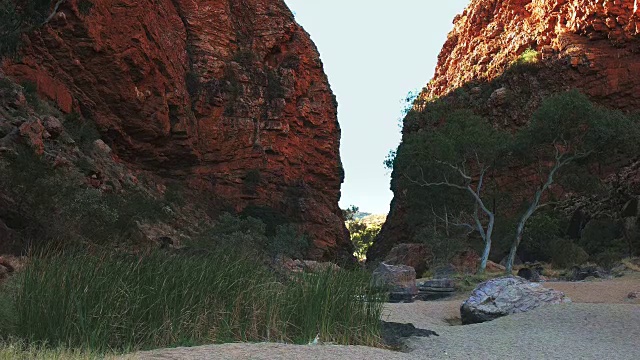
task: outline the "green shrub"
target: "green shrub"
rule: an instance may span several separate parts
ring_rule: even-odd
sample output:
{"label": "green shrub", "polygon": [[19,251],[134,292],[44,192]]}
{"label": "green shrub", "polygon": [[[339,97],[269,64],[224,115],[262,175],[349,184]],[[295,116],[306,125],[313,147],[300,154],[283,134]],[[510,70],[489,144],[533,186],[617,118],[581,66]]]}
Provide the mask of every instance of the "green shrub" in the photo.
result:
{"label": "green shrub", "polygon": [[350,233],[350,238],[355,250],[354,254],[360,261],[364,261],[366,258],[366,254],[381,229],[381,224],[368,224],[359,220],[353,220],[351,221],[347,221],[347,227]]}
{"label": "green shrub", "polygon": [[13,0],[0,0],[0,58],[7,56],[14,56],[20,44],[20,39],[22,34],[40,26],[44,22],[48,16],[51,3],[51,0],[32,0],[24,2],[20,2]]}
{"label": "green shrub", "polygon": [[94,142],[100,138],[100,134],[94,122],[89,120],[83,119],[78,113],[71,113],[66,115],[63,124],[67,132],[83,152],[88,153],[93,149]]}
{"label": "green shrub", "polygon": [[537,214],[530,219],[527,224],[524,232],[522,244],[519,248],[518,254],[523,261],[540,261],[547,262],[552,260],[554,253],[550,251],[551,244],[561,239],[564,235],[564,230],[567,226],[566,222],[561,215],[549,212],[544,212]]}
{"label": "green shrub", "polygon": [[250,188],[254,189],[261,181],[261,175],[260,170],[256,169],[251,169],[253,170],[248,171],[244,179],[244,184]]}
{"label": "green shrub", "polygon": [[15,156],[10,157],[4,173],[0,175],[0,184],[6,187],[11,195],[20,205],[18,211],[26,216],[28,228],[21,230],[24,246],[38,246],[53,241],[59,243],[93,243],[98,244],[115,243],[121,240],[131,240],[138,229],[136,222],[145,220],[156,222],[167,219],[169,215],[165,210],[164,203],[149,196],[136,189],[129,189],[126,194],[103,193],[99,190],[85,186],[81,174],[53,168],[46,160],[36,154],[29,148],[21,147]]}
{"label": "green shrub", "polygon": [[622,228],[619,223],[612,219],[604,218],[599,219],[593,219],[588,222],[583,231],[580,238],[579,243],[589,254],[594,255],[610,251],[623,252],[626,247],[623,238]]}
{"label": "green shrub", "polygon": [[414,242],[419,243],[424,243],[428,245],[433,255],[433,265],[445,265],[450,263],[454,257],[469,247],[467,241],[462,237],[457,234],[452,236],[447,236],[439,232],[434,232],[432,228],[426,227],[417,233],[417,234],[414,238]]}
{"label": "green shrub", "polygon": [[292,224],[287,224],[285,225],[281,225],[277,227],[275,235],[268,239],[267,252],[273,256],[283,255],[295,258],[303,258],[308,251],[311,244],[309,238],[302,233],[301,232],[298,227]]}
{"label": "green shrub", "polygon": [[244,253],[250,253],[257,257],[265,253],[270,256],[284,255],[298,258],[302,258],[309,249],[310,241],[295,224],[285,223],[286,219],[282,218],[275,220],[271,219],[270,224],[274,227],[273,232],[269,232],[269,226],[260,219],[245,215],[241,217],[235,216],[225,212],[219,218],[215,225],[198,236],[191,242],[191,246],[220,251],[224,249],[236,249]]}
{"label": "green shrub", "polygon": [[296,53],[291,53],[293,54],[288,54],[283,60],[281,64],[282,67],[285,68],[289,69],[298,70],[300,65],[301,60],[299,55]]}
{"label": "green shrub", "polygon": [[266,71],[267,77],[266,99],[271,100],[279,98],[283,98],[285,95],[285,90],[282,84],[282,80],[280,76],[276,70],[269,69]]}
{"label": "green shrub", "polygon": [[551,261],[554,266],[558,268],[568,268],[572,266],[584,264],[589,258],[589,254],[582,248],[569,239],[558,238],[549,244],[549,250],[551,254]]}
{"label": "green shrub", "polygon": [[243,67],[247,69],[251,68],[255,60],[256,56],[251,50],[238,50],[233,56],[233,61],[237,62],[239,64]]}
{"label": "green shrub", "polygon": [[154,253],[144,256],[108,253],[97,256],[67,252],[43,257],[33,257],[23,273],[15,299],[16,316],[13,334],[29,343],[46,343],[54,347],[63,346],[100,351],[127,351],[184,345],[188,346],[218,342],[241,341],[286,341],[305,344],[319,334],[322,341],[350,344],[376,345],[379,340],[379,320],[382,309],[381,296],[370,289],[368,274],[341,271],[302,275],[293,282],[279,283],[272,273],[238,251],[229,251],[202,255],[173,255],[165,253]]}
{"label": "green shrub", "polygon": [[86,16],[90,14],[91,10],[94,6],[94,5],[91,1],[87,0],[80,0],[78,3],[78,9],[81,14]]}

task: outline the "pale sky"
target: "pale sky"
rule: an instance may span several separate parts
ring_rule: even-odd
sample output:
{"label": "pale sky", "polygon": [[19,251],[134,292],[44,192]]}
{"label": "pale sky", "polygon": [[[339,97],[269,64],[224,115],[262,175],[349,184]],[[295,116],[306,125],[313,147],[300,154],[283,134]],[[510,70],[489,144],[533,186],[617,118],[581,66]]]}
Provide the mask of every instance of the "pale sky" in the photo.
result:
{"label": "pale sky", "polygon": [[383,167],[383,161],[390,150],[396,149],[400,141],[399,119],[404,106],[401,100],[405,98],[408,92],[421,89],[433,76],[439,53],[448,33],[453,28],[452,21],[456,14],[461,13],[470,0],[403,0],[387,1],[353,0],[284,0],[295,14],[297,22],[303,26],[317,46],[332,88],[338,99],[338,118],[342,129],[341,154],[346,176],[342,189],[341,209],[355,204],[361,211],[379,214],[387,213],[393,195],[390,189],[390,173]]}

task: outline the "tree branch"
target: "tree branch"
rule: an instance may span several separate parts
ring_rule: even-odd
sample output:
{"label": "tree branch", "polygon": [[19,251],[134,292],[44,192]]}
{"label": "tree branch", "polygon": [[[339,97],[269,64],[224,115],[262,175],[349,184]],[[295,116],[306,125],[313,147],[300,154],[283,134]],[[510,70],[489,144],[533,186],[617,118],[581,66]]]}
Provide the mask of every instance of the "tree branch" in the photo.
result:
{"label": "tree branch", "polygon": [[58,0],[53,10],[50,14],[40,26],[43,26],[50,22],[57,12],[61,4],[65,2],[67,0]]}

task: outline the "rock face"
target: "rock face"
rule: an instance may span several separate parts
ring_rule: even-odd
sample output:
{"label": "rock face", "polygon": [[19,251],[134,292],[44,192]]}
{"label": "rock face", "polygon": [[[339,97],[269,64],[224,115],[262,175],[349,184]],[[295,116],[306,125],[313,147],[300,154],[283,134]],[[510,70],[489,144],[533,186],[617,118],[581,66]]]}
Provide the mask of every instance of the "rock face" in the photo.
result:
{"label": "rock face", "polygon": [[541,306],[568,303],[572,301],[561,292],[545,288],[537,283],[531,283],[522,278],[516,277],[505,277],[490,280],[486,282],[479,284],[473,292],[469,299],[465,300],[461,307],[461,317],[463,324],[468,324],[479,323],[493,320],[500,317],[516,313],[525,312],[529,311]]}
{"label": "rock face", "polygon": [[[301,225],[316,245],[309,255],[316,259],[350,259],[352,250],[338,205],[343,172],[339,155],[340,130],[337,120],[337,105],[315,47],[308,35],[295,21],[284,1],[179,0],[139,1],[69,0],[62,3],[50,22],[24,39],[19,61],[3,63],[4,72],[19,80],[35,83],[39,93],[54,101],[66,113],[78,112],[96,123],[106,144],[113,149],[116,156],[132,166],[149,170],[168,178],[183,180],[193,188],[216,194],[227,201],[230,210],[256,216],[266,213],[279,216]],[[39,130],[42,124],[30,124],[25,136]]]}
{"label": "rock face", "polygon": [[[640,1],[562,0],[472,0],[466,10],[454,19],[454,26],[439,56],[434,77],[419,96],[421,100],[438,99],[452,110],[467,109],[490,120],[496,127],[513,130],[524,125],[544,98],[554,93],[576,88],[601,105],[625,111],[637,111],[640,107],[640,55]],[[409,203],[414,194],[403,186],[398,175],[393,173],[391,187],[395,194],[387,221],[367,255],[368,260],[382,259],[397,243],[411,243],[418,232],[410,218],[417,212]],[[508,185],[536,175],[525,168],[499,179],[501,185]],[[629,170],[628,187],[637,192],[640,187],[640,170]],[[424,124],[404,123],[403,136],[422,130]],[[610,167],[619,168],[620,164],[611,161]],[[625,194],[622,204],[629,198]],[[513,64],[523,65],[516,69]]]}
{"label": "rock face", "polygon": [[418,276],[424,273],[429,268],[429,263],[433,257],[428,247],[423,244],[399,244],[392,249],[385,259],[384,262],[391,265],[405,265],[414,268],[416,273]]}
{"label": "rock face", "polygon": [[593,97],[606,98],[619,108],[630,108],[640,103],[640,97],[635,90],[640,86],[640,61],[637,56],[638,44],[634,42],[640,30],[640,3],[636,0],[624,1],[572,0],[473,0],[464,12],[454,19],[454,26],[440,54],[434,78],[428,86],[427,97],[442,96],[472,81],[490,81],[501,75],[527,48],[537,51],[540,59],[546,62],[559,61],[568,67],[557,76],[570,79],[572,87],[577,87]]}

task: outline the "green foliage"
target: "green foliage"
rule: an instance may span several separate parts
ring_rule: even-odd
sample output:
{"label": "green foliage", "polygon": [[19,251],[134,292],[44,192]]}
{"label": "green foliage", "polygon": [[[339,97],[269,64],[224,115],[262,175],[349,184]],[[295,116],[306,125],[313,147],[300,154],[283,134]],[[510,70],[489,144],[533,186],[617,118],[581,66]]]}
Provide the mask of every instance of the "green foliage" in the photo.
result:
{"label": "green foliage", "polygon": [[282,84],[282,80],[280,76],[276,70],[269,69],[266,71],[267,77],[267,85],[265,97],[269,100],[271,100],[279,98],[283,98],[285,95],[284,88]]}
{"label": "green foliage", "polygon": [[459,172],[448,165],[459,165],[463,166],[469,163],[493,164],[498,161],[508,148],[509,138],[507,134],[496,130],[483,118],[465,110],[450,112],[442,125],[430,131],[422,131],[406,136],[393,163],[394,170],[404,173],[411,178],[423,178],[428,181],[442,182],[445,178],[452,179],[460,178]]}
{"label": "green foliage", "polygon": [[342,209],[342,213],[345,220],[346,221],[350,221],[355,220],[356,216],[359,212],[359,207],[355,206],[356,205],[352,205],[346,209]]}
{"label": "green foliage", "polygon": [[539,53],[535,50],[534,50],[530,48],[526,50],[517,58],[516,63],[518,64],[526,64],[537,63],[539,60]]}
{"label": "green foliage", "polygon": [[450,264],[454,257],[469,247],[467,241],[459,234],[452,236],[445,235],[438,231],[434,231],[434,228],[425,227],[420,230],[414,238],[414,242],[424,243],[428,245],[433,255],[432,265],[438,266]]}
{"label": "green foliage", "polygon": [[346,225],[350,233],[350,238],[355,249],[354,254],[360,261],[364,261],[366,258],[366,254],[369,248],[373,243],[381,229],[382,225],[381,223],[368,223],[362,220],[351,219],[353,220],[347,220]]}
{"label": "green foliage", "polygon": [[225,70],[224,76],[222,80],[222,92],[227,96],[227,100],[224,112],[224,116],[234,116],[236,112],[236,104],[244,92],[244,87],[240,82],[237,75],[230,67],[226,67]]}
{"label": "green foliage", "polygon": [[119,240],[131,239],[137,229],[136,222],[144,220],[159,221],[166,219],[168,215],[164,209],[164,204],[132,188],[125,196],[121,194],[106,193],[84,186],[79,175],[54,168],[28,148],[19,148],[17,155],[10,157],[5,171],[0,177],[0,183],[20,205],[20,212],[28,215],[27,228],[21,231],[25,245],[40,246],[52,241],[56,243],[89,243],[98,244],[115,243]]}
{"label": "green foliage", "polygon": [[66,115],[63,124],[66,131],[77,144],[82,151],[89,154],[92,150],[96,140],[100,139],[100,134],[94,122],[83,118],[78,114],[74,112]]}
{"label": "green foliage", "polygon": [[[216,224],[210,229],[195,238],[191,244],[196,247],[220,251],[224,249],[231,251],[239,251],[259,257],[264,252],[272,257],[279,255],[284,255],[296,258],[302,258],[309,248],[310,243],[307,237],[293,224],[287,223],[287,219],[278,217],[274,218],[274,214],[270,212],[264,212],[264,208],[254,207],[255,214],[261,214],[271,225],[267,225],[260,219],[245,215],[240,217],[225,213],[220,216]],[[269,231],[269,226],[273,226],[273,232]]]}
{"label": "green foliage", "polygon": [[237,62],[239,64],[246,69],[250,69],[255,61],[256,61],[256,55],[250,50],[238,50],[233,56],[233,61]]}
{"label": "green foliage", "polygon": [[274,256],[279,255],[283,255],[295,258],[303,258],[309,249],[311,244],[309,238],[300,231],[298,227],[292,224],[284,224],[286,225],[281,225],[276,228],[276,234],[268,240],[267,249],[268,253]]}
{"label": "green foliage", "polygon": [[185,72],[185,83],[187,91],[192,99],[199,95],[202,88],[202,84],[200,83],[200,79],[198,74],[192,70]]}
{"label": "green foliage", "polygon": [[300,65],[301,60],[299,55],[296,53],[291,53],[286,56],[283,60],[281,64],[282,67],[288,69],[298,70]]}
{"label": "green foliage", "polygon": [[551,263],[558,268],[568,268],[575,265],[580,265],[585,263],[589,259],[589,255],[586,251],[569,239],[561,238],[557,238],[549,244],[549,251],[551,258]]}
{"label": "green foliage", "polygon": [[89,15],[94,5],[91,1],[87,0],[80,0],[78,3],[78,9],[81,14],[85,16]]}
{"label": "green foliage", "polygon": [[530,48],[526,50],[514,61],[511,64],[506,70],[506,73],[534,73],[541,69],[541,64],[539,60],[539,52]]}
{"label": "green foliage", "polygon": [[32,0],[24,2],[20,2],[13,0],[0,0],[0,58],[7,56],[14,56],[20,45],[20,40],[23,34],[41,25],[46,19],[49,14],[51,0]]}
{"label": "green foliage", "polygon": [[265,235],[271,236],[276,235],[277,227],[289,223],[289,220],[287,216],[281,212],[273,208],[267,206],[249,205],[242,211],[240,215],[244,218],[252,217],[260,220],[265,224],[266,228]]}
{"label": "green foliage", "polygon": [[177,183],[169,183],[166,188],[164,195],[165,201],[170,204],[174,204],[178,206],[184,206],[186,203],[184,187],[180,184],[176,182]]}
{"label": "green foliage", "polygon": [[565,158],[572,157],[576,160],[584,159],[588,157],[592,159],[605,159],[618,152],[629,154],[637,153],[639,144],[640,132],[636,123],[621,112],[603,108],[595,105],[584,95],[575,90],[552,96],[545,100],[540,107],[533,115],[529,126],[518,134],[518,154],[527,160],[533,155],[540,156],[545,154],[548,158],[556,155],[556,150]]}
{"label": "green foliage", "polygon": [[549,212],[543,212],[532,217],[528,222],[524,232],[522,244],[519,249],[520,258],[524,261],[551,261],[554,257],[554,253],[550,250],[555,242],[563,242],[562,238],[567,227],[567,222],[561,215]]}
{"label": "green foliage", "polygon": [[583,231],[580,238],[579,243],[590,255],[598,255],[598,254],[614,252],[621,254],[625,252],[626,248],[626,244],[623,238],[623,230],[621,224],[612,219],[604,218],[593,219],[588,222]]}
{"label": "green foliage", "polygon": [[[501,165],[511,140],[509,135],[495,129],[483,118],[465,110],[439,114],[444,118],[431,118],[427,121],[443,121],[440,125],[425,130],[407,134],[399,148],[395,157],[391,154],[387,161],[387,165],[393,165],[394,180],[412,192],[412,196],[407,197],[408,206],[412,209],[410,222],[417,228],[432,227],[436,232],[447,233],[447,224],[442,219],[447,215],[451,215],[461,222],[471,223],[468,218],[474,211],[475,198],[466,190],[468,185],[475,189],[479,185],[477,176],[482,169],[496,168]],[[482,197],[485,201],[497,197],[496,189],[489,186],[489,176],[483,180]]]}
{"label": "green foliage", "polygon": [[248,171],[244,179],[244,184],[250,187],[251,188],[255,188],[261,181],[261,175],[260,170],[256,169],[251,169],[253,170]]}
{"label": "green foliage", "polygon": [[349,344],[376,345],[379,340],[379,320],[382,309],[382,297],[369,288],[369,275],[342,271],[303,275],[291,282],[279,283],[272,273],[252,259],[235,250],[202,255],[173,255],[165,253],[152,253],[144,256],[110,253],[90,255],[71,252],[33,257],[17,282],[18,286],[12,297],[17,316],[12,321],[12,334],[28,343],[45,343],[54,347],[65,346],[101,352],[122,351],[223,342],[248,341],[286,341],[305,344],[319,334],[321,341]]}

